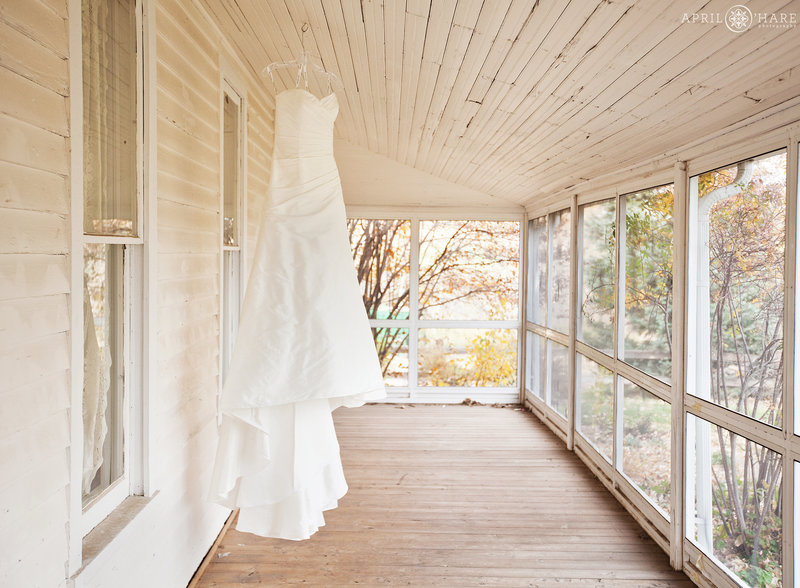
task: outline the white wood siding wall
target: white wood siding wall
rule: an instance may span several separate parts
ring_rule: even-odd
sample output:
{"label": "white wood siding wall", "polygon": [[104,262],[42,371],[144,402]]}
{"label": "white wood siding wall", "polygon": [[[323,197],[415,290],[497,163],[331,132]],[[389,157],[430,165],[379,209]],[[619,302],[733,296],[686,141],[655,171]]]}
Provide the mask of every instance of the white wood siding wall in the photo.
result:
{"label": "white wood siding wall", "polygon": [[[68,16],[66,0],[4,0],[0,6],[0,83],[4,93],[0,109],[0,375],[0,529],[0,586],[65,586],[69,523],[68,499],[70,432],[70,404],[69,260],[70,246]],[[205,501],[216,442],[216,400],[218,389],[220,250],[219,217],[219,56],[224,44],[216,28],[194,6],[174,0],[162,0],[157,3],[157,232],[158,252],[155,273],[157,300],[156,372],[158,388],[150,393],[150,424],[153,442],[150,455],[150,485],[155,497],[98,557],[74,579],[76,586],[185,586],[219,529],[228,512]],[[272,146],[273,100],[257,87],[262,81],[244,71],[248,95],[248,207],[247,238],[252,258],[269,175]]]}
{"label": "white wood siding wall", "polygon": [[3,98],[0,108],[0,375],[0,545],[0,586],[63,586],[67,553],[69,434],[69,277],[68,118],[68,44],[66,2],[56,0],[4,0],[0,6],[0,82]]}
{"label": "white wood siding wall", "polygon": [[[185,586],[229,513],[205,501],[216,447],[216,409],[219,386],[220,232],[220,52],[226,52],[218,31],[196,6],[176,0],[161,0],[156,3],[157,107],[157,308],[156,365],[157,388],[150,398],[152,439],[150,466],[151,486],[159,493],[93,567],[79,575],[77,586]],[[247,165],[248,207],[247,237],[250,252],[254,251],[258,222],[269,179],[272,145],[272,100],[257,87],[262,81],[242,70],[246,82],[248,125]]]}
{"label": "white wood siding wall", "polygon": [[258,82],[254,80],[250,83],[248,92],[247,129],[248,146],[247,151],[247,217],[245,238],[247,255],[245,275],[246,280],[255,253],[257,238],[271,172],[274,122],[274,97],[258,91]]}

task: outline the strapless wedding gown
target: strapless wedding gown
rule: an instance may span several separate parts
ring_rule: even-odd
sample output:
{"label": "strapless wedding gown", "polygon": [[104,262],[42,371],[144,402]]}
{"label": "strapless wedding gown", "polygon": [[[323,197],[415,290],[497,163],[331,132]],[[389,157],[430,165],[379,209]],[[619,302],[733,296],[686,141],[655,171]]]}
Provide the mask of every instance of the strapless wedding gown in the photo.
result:
{"label": "strapless wedding gown", "polygon": [[331,413],[338,406],[354,407],[385,396],[381,372],[352,259],[340,180],[333,155],[333,126],[338,110],[335,93],[320,99],[302,88],[283,91],[276,98],[275,133],[270,189],[242,309],[237,339],[221,398],[222,417],[210,499],[229,508],[240,508],[237,529],[264,536],[298,540],[307,538],[325,524],[322,512],[335,507],[347,490]]}

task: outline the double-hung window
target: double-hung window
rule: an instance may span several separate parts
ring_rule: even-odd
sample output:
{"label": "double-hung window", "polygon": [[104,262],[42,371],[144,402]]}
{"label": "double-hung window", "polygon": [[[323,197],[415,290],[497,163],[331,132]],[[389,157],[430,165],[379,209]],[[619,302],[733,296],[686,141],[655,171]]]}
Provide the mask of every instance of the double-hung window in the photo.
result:
{"label": "double-hung window", "polygon": [[222,106],[222,278],[222,309],[221,374],[224,381],[232,354],[238,328],[242,290],[242,242],[243,146],[243,98],[228,83],[223,81]]}
{"label": "double-hung window", "polygon": [[127,496],[141,493],[139,411],[141,407],[142,324],[143,198],[141,99],[142,78],[140,9],[134,0],[83,0],[81,7],[83,135],[83,229],[82,244],[83,286],[83,384],[81,409],[83,429],[81,487],[84,533],[91,529]]}

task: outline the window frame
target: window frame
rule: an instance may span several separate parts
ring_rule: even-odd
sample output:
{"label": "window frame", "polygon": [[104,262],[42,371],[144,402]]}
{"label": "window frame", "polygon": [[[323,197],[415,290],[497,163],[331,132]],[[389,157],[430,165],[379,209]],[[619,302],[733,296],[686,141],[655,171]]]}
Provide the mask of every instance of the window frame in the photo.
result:
{"label": "window frame", "polygon": [[[622,472],[622,414],[619,409],[622,405],[622,389],[620,377],[673,406],[673,391],[672,386],[631,366],[619,358],[621,335],[619,318],[624,299],[624,290],[619,287],[624,275],[621,245],[624,236],[618,233],[615,245],[613,274],[615,278],[613,292],[614,308],[613,343],[610,355],[578,339],[577,334],[578,315],[582,294],[578,289],[583,258],[579,245],[580,211],[581,207],[615,200],[615,224],[621,227],[624,198],[631,194],[672,183],[668,177],[657,184],[610,192],[606,190],[600,191],[590,199],[580,200],[576,197],[572,198],[571,210],[570,293],[569,335],[526,320],[526,330],[570,349],[568,376],[570,380],[569,408],[565,417],[551,406],[549,391],[545,398],[539,399],[527,388],[523,390],[524,402],[562,438],[569,449],[575,448],[592,462],[592,466],[604,474],[610,485],[641,512],[662,538],[659,543],[666,549],[670,546],[663,538],[670,535],[671,520]],[[575,420],[577,413],[577,386],[579,379],[576,373],[578,353],[611,372],[614,384],[614,403],[612,409],[614,431],[613,452],[610,461],[597,450],[591,440],[581,433]],[[551,216],[567,209],[563,205],[546,210],[548,229],[554,225]],[[548,260],[552,259],[552,245],[549,232],[548,237]],[[547,371],[549,380],[551,369],[550,354],[548,351]],[[551,293],[548,288],[547,308],[550,315]],[[528,221],[539,218],[542,214],[527,216]],[[526,271],[531,272],[531,263],[526,259]],[[549,284],[551,272],[548,266],[547,271]],[[675,481],[671,479],[671,487],[675,488]],[[673,208],[673,226],[676,212]],[[525,254],[533,253],[530,247]],[[673,491],[671,497],[680,493]],[[674,460],[674,449],[670,450]]]}
{"label": "window frame", "polygon": [[142,394],[142,373],[140,367],[143,361],[142,348],[142,300],[143,296],[142,283],[142,252],[139,244],[124,244],[122,252],[122,290],[121,295],[123,368],[122,415],[123,470],[120,477],[82,507],[82,528],[83,536],[87,534],[104,519],[128,496],[142,493],[141,457],[135,454],[141,441],[141,423],[139,418]]}
{"label": "window frame", "polygon": [[[409,328],[408,351],[408,386],[387,386],[387,401],[398,401],[423,403],[460,402],[467,392],[473,400],[504,401],[518,401],[520,384],[525,378],[525,359],[522,354],[524,347],[522,339],[524,335],[523,322],[523,292],[525,286],[523,264],[526,225],[523,214],[507,213],[486,214],[482,213],[464,213],[436,210],[410,211],[406,208],[382,207],[346,206],[347,219],[384,220],[397,220],[410,221],[409,319],[369,319],[370,328]],[[519,267],[517,279],[518,295],[518,317],[511,320],[440,320],[419,318],[419,253],[420,223],[424,221],[477,221],[518,222],[520,226],[519,235]],[[420,386],[418,365],[419,339],[419,329],[442,328],[450,329],[467,328],[508,329],[517,331],[516,383],[511,386],[483,387],[465,386]],[[488,391],[487,396],[482,398],[481,391]],[[504,395],[501,399],[490,397]]]}
{"label": "window frame", "polygon": [[[723,136],[689,146],[682,152],[645,170],[633,168],[593,184],[587,192],[572,196],[573,206],[624,196],[670,183],[674,183],[672,316],[673,342],[671,384],[667,384],[573,339],[576,351],[671,404],[671,452],[671,521],[665,521],[612,465],[608,463],[580,433],[574,436],[576,453],[670,557],[671,564],[677,569],[685,569],[714,585],[734,587],[743,585],[685,536],[685,513],[686,421],[692,415],[724,428],[780,454],[783,476],[781,489],[783,522],[782,578],[784,586],[800,586],[800,529],[793,526],[800,510],[800,462],[800,402],[797,379],[800,368],[800,354],[795,352],[796,317],[800,316],[800,298],[794,294],[799,287],[796,250],[799,236],[797,210],[800,140],[800,122],[777,127],[760,124],[738,131],[736,140]],[[786,243],[784,257],[784,397],[783,418],[780,430],[689,394],[687,390],[687,334],[691,335],[691,321],[687,314],[689,251],[687,240],[689,229],[689,177],[780,150],[787,149],[786,206]],[[561,438],[567,440],[575,429],[574,421],[563,422],[542,400],[523,390],[526,405]],[[527,221],[562,208],[552,198],[547,208],[528,207]],[[526,319],[526,332],[557,339],[559,334]],[[624,259],[617,251],[616,289],[624,278]],[[530,271],[531,247],[525,247],[525,271]],[[625,292],[616,292],[617,310]],[[615,402],[614,424],[620,423]],[[568,199],[563,193],[561,203]],[[573,327],[577,318],[573,313]]]}
{"label": "window frame", "polygon": [[[618,227],[621,216],[618,209],[622,202],[621,198],[612,197],[584,204],[578,206],[576,261],[576,288],[577,304],[575,320],[576,326],[576,341],[591,347],[609,356],[605,351],[584,341],[583,332],[584,280],[585,242],[585,212],[588,207],[601,206],[613,201],[614,207],[614,221]],[[617,262],[618,251],[622,252],[617,243],[623,234],[623,229],[618,228],[615,241],[615,250],[613,254],[611,273],[614,280],[612,296],[612,327],[610,337],[611,356],[618,357],[619,349],[617,338],[618,326],[621,317],[616,306],[616,290],[618,281]]]}
{"label": "window frame", "polygon": [[[673,276],[672,307],[671,305],[673,338],[675,330],[674,305],[674,290],[676,267],[675,261],[677,248],[675,236],[677,203],[676,192],[676,184],[674,181],[632,191],[626,191],[617,196],[617,244],[615,284],[617,305],[615,311],[615,327],[616,331],[614,357],[646,378],[655,388],[659,388],[659,383],[665,384],[671,388],[672,382],[672,373],[670,383],[637,367],[625,359],[626,334],[625,330],[628,314],[625,302],[627,291],[623,285],[627,283],[627,263],[628,245],[627,224],[628,198],[637,196],[645,192],[672,186],[673,199],[672,222],[673,244],[672,248]],[[667,393],[672,394],[668,390],[661,388]],[[669,364],[674,363],[674,356]]]}
{"label": "window frame", "polygon": [[83,565],[83,540],[87,533],[116,510],[127,497],[135,495],[152,496],[155,490],[149,475],[148,458],[152,442],[149,424],[149,392],[157,383],[154,367],[156,359],[155,338],[157,316],[154,269],[156,265],[156,179],[154,171],[156,167],[155,141],[157,122],[154,106],[156,102],[155,28],[148,0],[135,0],[137,103],[136,153],[137,236],[109,236],[84,234],[84,204],[82,196],[84,179],[83,133],[83,85],[82,0],[68,0],[69,69],[71,93],[69,107],[70,129],[70,174],[71,212],[69,269],[70,299],[71,407],[81,407],[83,402],[83,307],[84,243],[99,243],[123,246],[123,355],[124,369],[123,412],[123,476],[101,492],[84,507],[82,489],[83,431],[82,410],[70,410],[70,432],[68,509],[69,513],[67,576],[75,574]]}
{"label": "window frame", "polygon": [[[235,70],[230,59],[222,56],[220,66],[220,219],[220,307],[219,311],[220,329],[219,379],[218,404],[227,371],[226,358],[226,350],[232,353],[245,290],[247,244],[247,105],[247,87]],[[225,193],[225,117],[224,108],[226,96],[238,103],[237,152],[236,217],[235,229],[237,245],[226,245],[224,241]],[[235,296],[233,317],[228,316],[230,294]],[[227,257],[235,260],[235,264],[226,264]],[[219,409],[217,418],[222,418]],[[231,279],[235,280],[235,284],[230,283]]]}
{"label": "window frame", "polygon": [[[574,443],[575,393],[575,369],[576,315],[578,302],[577,285],[578,243],[577,230],[579,219],[577,206],[573,197],[572,205],[567,207],[561,206],[533,216],[526,215],[525,230],[526,237],[530,240],[530,224],[544,217],[547,239],[547,248],[545,312],[544,321],[540,323],[532,322],[527,315],[528,305],[526,291],[524,308],[526,312],[525,321],[525,332],[530,332],[544,340],[546,353],[545,366],[545,376],[546,382],[540,399],[527,385],[528,381],[524,381],[520,389],[521,401],[523,405],[530,396],[536,398],[542,409],[541,416],[548,419],[556,428],[556,433],[564,439],[570,449]],[[567,294],[568,308],[568,320],[566,333],[552,327],[552,314],[553,274],[551,267],[553,256],[553,236],[556,217],[565,213],[570,214],[569,257],[569,290]],[[551,395],[552,357],[552,342],[568,349],[568,405],[563,415],[553,408]],[[538,250],[528,239],[523,261],[525,278],[535,273],[533,269],[538,269]],[[532,284],[538,274],[526,280],[525,284]],[[535,252],[536,264],[532,261]]]}
{"label": "window frame", "polygon": [[[740,146],[729,154],[736,159],[720,160],[704,160],[704,168],[697,165],[687,167],[685,178],[687,188],[686,225],[687,250],[685,259],[687,275],[686,280],[687,295],[693,280],[689,274],[695,266],[697,251],[693,251],[693,244],[697,239],[697,217],[692,215],[698,198],[696,178],[703,174],[784,150],[787,158],[784,260],[784,316],[783,345],[784,349],[783,382],[783,412],[779,428],[752,418],[690,393],[689,382],[695,380],[695,374],[689,372],[689,338],[683,339],[686,346],[684,361],[686,366],[684,403],[686,414],[720,427],[778,453],[782,459],[782,474],[781,487],[777,490],[782,496],[783,527],[782,532],[782,580],[795,577],[798,567],[793,546],[795,477],[793,462],[800,459],[800,437],[792,433],[798,424],[795,416],[797,387],[795,379],[798,355],[795,351],[796,324],[795,319],[798,300],[796,296],[797,198],[797,164],[799,133],[795,130],[788,141],[759,142],[748,150]],[[713,555],[706,552],[684,533],[683,540],[684,566],[697,568],[702,565],[703,558],[713,559]],[[719,582],[741,585],[731,571],[716,564],[710,574]],[[691,321],[691,302],[688,295],[683,304],[684,321]],[[688,418],[684,418],[683,436],[687,435]],[[692,461],[686,454],[684,463]],[[688,478],[690,472],[684,472],[684,477]],[[691,448],[684,446],[686,453]],[[686,509],[685,516],[691,513]]]}

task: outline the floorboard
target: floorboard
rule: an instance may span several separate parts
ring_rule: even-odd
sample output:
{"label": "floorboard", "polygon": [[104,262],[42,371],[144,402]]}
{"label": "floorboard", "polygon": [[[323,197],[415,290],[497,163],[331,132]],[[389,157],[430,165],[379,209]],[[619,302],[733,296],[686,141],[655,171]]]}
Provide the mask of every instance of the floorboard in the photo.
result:
{"label": "floorboard", "polygon": [[228,529],[197,585],[201,587],[227,587],[255,584],[275,586],[377,586],[390,585],[467,588],[474,586],[554,587],[687,588],[694,586],[685,575],[670,569],[667,557],[565,446],[530,414],[519,409],[482,406],[419,406],[372,405],[354,409],[339,409],[334,413],[349,490],[338,508],[325,514],[326,526],[308,541],[296,542],[262,538]]}

